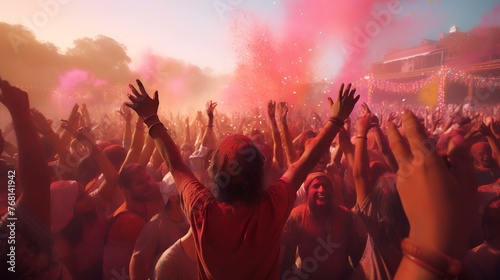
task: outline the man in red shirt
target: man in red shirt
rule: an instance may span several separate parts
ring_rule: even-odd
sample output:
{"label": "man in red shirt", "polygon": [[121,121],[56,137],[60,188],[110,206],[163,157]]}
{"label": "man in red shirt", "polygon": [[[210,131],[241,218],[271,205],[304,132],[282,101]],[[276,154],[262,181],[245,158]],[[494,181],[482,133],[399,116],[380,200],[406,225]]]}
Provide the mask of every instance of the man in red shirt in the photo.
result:
{"label": "man in red shirt", "polygon": [[193,230],[199,268],[199,279],[279,279],[279,255],[282,230],[293,207],[297,190],[311,169],[328,149],[333,139],[348,117],[359,98],[354,96],[355,91],[349,84],[346,89],[341,85],[336,103],[329,98],[332,116],[309,149],[304,152],[300,159],[290,166],[281,179],[267,188],[263,187],[263,172],[264,158],[248,137],[240,135],[229,136],[222,140],[214,150],[208,171],[212,181],[209,189],[201,184],[182,160],[179,150],[158,117],[157,112],[159,104],[157,91],[152,99],[150,98],[141,82],[137,80],[140,92],[130,84],[131,94],[127,95],[133,104],[127,104],[137,112],[149,129],[150,136],[154,138],[158,149],[168,165],[177,184],[183,203],[183,210]]}

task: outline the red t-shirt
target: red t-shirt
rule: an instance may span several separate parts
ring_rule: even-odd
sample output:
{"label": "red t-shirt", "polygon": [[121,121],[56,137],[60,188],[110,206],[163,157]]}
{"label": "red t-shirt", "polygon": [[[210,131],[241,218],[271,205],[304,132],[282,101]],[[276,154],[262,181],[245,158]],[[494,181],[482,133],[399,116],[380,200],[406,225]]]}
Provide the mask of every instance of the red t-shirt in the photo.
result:
{"label": "red t-shirt", "polygon": [[181,196],[183,203],[183,209],[190,222],[194,235],[198,259],[199,275],[200,279],[279,279],[279,263],[280,241],[283,228],[292,209],[296,196],[295,188],[291,187],[289,182],[282,178],[266,190],[263,198],[256,205],[249,205],[236,203],[232,205],[217,201],[210,192],[194,178],[185,181],[181,188]]}

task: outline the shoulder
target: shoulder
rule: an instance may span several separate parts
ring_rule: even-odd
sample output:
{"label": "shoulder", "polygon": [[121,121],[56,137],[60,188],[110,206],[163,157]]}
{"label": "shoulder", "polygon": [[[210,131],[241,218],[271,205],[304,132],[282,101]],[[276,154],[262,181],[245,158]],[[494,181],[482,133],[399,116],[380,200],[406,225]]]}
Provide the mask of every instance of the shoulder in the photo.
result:
{"label": "shoulder", "polygon": [[120,241],[135,241],[139,235],[142,229],[146,223],[145,219],[134,213],[130,211],[122,211],[124,212],[117,213],[111,222],[109,230],[109,237],[115,240]]}

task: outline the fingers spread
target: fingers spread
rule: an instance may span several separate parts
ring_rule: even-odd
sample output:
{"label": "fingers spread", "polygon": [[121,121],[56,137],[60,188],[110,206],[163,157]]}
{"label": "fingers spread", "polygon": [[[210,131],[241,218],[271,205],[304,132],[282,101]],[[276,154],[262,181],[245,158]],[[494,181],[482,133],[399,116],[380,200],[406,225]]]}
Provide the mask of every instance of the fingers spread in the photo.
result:
{"label": "fingers spread", "polygon": [[137,98],[134,96],[130,94],[127,94],[127,96],[131,102],[132,101],[134,103],[138,102]]}
{"label": "fingers spread", "polygon": [[139,93],[135,88],[133,85],[129,84],[129,87],[133,94],[138,98],[142,95],[140,94]]}
{"label": "fingers spread", "polygon": [[[154,101],[157,102],[159,101],[158,92],[159,91],[155,91],[154,96]],[[147,96],[147,95],[148,94],[144,95]]]}
{"label": "fingers spread", "polygon": [[133,103],[123,103],[128,107],[134,109],[137,107],[137,104]]}
{"label": "fingers spread", "polygon": [[138,78],[136,81],[139,87],[140,92],[144,95],[147,95],[147,93],[142,83]]}

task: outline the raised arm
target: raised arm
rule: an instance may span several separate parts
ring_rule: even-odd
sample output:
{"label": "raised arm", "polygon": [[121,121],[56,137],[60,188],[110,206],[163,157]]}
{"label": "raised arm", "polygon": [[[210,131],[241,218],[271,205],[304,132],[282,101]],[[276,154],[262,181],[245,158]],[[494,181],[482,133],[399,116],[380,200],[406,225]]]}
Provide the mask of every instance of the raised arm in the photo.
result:
{"label": "raised arm", "polygon": [[274,159],[281,169],[284,167],[283,158],[283,151],[282,142],[275,115],[276,109],[276,102],[271,100],[270,100],[268,104],[268,114],[271,124],[273,143],[273,155]]}
{"label": "raised arm", "polygon": [[126,157],[122,165],[122,168],[127,165],[133,163],[138,163],[140,158],[141,153],[144,147],[145,138],[144,133],[144,124],[142,119],[138,117],[136,124],[134,132],[130,149],[128,152]]}
{"label": "raised arm", "polygon": [[409,238],[404,240],[402,244],[404,255],[394,279],[454,279],[460,271],[460,261],[465,255],[469,236],[477,209],[477,192],[474,186],[474,177],[472,160],[463,144],[463,140],[459,135],[453,138],[449,146],[447,163],[437,153],[436,149],[429,149],[424,127],[419,122],[416,116],[411,111],[407,110],[402,114],[402,119],[409,146],[393,124],[389,124],[387,131],[390,145],[393,151],[400,167],[396,186],[405,212],[410,224]]}
{"label": "raised arm", "polygon": [[48,166],[45,160],[40,139],[38,133],[32,120],[30,114],[28,94],[20,89],[12,86],[6,81],[0,79],[0,100],[8,109],[12,118],[18,145],[18,172],[15,176],[23,187],[23,192],[17,201],[17,203],[36,217],[50,229],[50,178]]}
{"label": "raised arm", "polygon": [[210,101],[207,107],[207,109],[208,123],[205,129],[202,139],[202,146],[205,147],[212,149],[215,147],[216,143],[214,131],[214,112],[215,108],[217,105],[217,103]]}
{"label": "raised arm", "polygon": [[132,103],[126,104],[135,111],[148,127],[150,136],[154,139],[159,152],[167,164],[176,182],[176,186],[179,188],[183,186],[184,180],[196,178],[188,166],[185,165],[183,161],[179,150],[164,126],[160,121],[157,114],[159,103],[158,96],[158,92],[156,91],[153,99],[149,96],[140,80],[137,80],[139,91],[133,86],[129,84],[132,94],[128,94],[128,97]]}
{"label": "raised arm", "polygon": [[295,161],[297,156],[294,149],[293,150],[293,145],[291,136],[287,121],[288,107],[286,102],[280,102],[278,105],[278,110],[279,114],[282,133],[283,138],[284,142],[283,142],[287,159],[288,163],[288,166],[291,166]]}
{"label": "raised arm", "polygon": [[131,124],[132,116],[130,109],[127,106],[123,105],[119,111],[117,111],[122,117],[124,120],[125,124],[123,137],[122,142],[124,147],[127,151],[129,150],[131,146],[132,136],[132,128]]}
{"label": "raised arm", "polygon": [[362,205],[366,198],[371,192],[371,186],[369,178],[369,162],[367,146],[367,136],[368,132],[373,124],[369,121],[371,121],[372,117],[371,113],[365,104],[362,104],[366,111],[361,117],[358,121],[358,124],[355,148],[354,157],[353,174],[356,190],[357,204]]}
{"label": "raised arm", "polygon": [[[351,88],[351,84],[348,85],[344,91],[344,85],[342,84],[339,90],[338,98],[335,102],[330,98],[328,98],[330,105],[332,115],[322,130],[315,139],[312,145],[308,146],[301,157],[294,163],[290,166],[283,176],[289,180],[295,188],[298,188],[305,179],[310,171],[316,164],[323,155],[323,154],[327,152],[332,141],[338,132],[344,124],[344,120],[349,116],[360,96],[354,96],[356,90]],[[297,189],[292,190],[296,191]]]}

